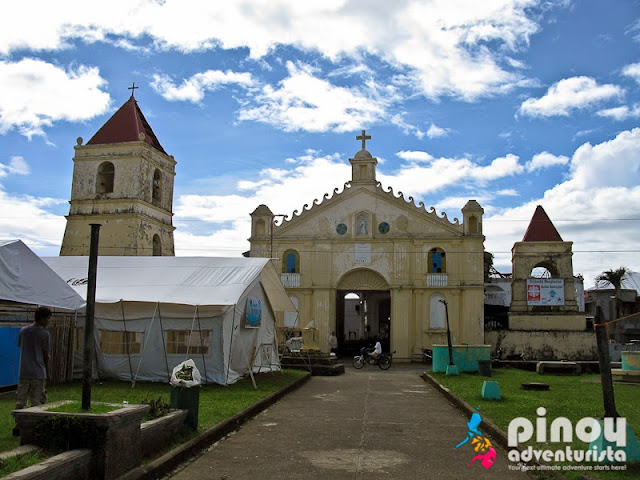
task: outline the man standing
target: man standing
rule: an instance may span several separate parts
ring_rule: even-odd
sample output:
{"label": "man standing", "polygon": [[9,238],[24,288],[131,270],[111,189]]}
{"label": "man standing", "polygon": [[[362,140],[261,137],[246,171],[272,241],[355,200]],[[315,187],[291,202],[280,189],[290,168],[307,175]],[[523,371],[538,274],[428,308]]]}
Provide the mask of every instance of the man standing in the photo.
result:
{"label": "man standing", "polygon": [[331,353],[336,353],[337,355],[338,341],[335,331],[332,331],[328,338],[328,346]]}
{"label": "man standing", "polygon": [[[50,336],[46,328],[52,315],[51,309],[44,307],[38,307],[35,312],[35,322],[21,329],[19,333],[18,344],[21,350],[19,374],[19,380],[16,397],[16,409],[21,409],[25,407],[29,398],[33,407],[46,403],[46,378],[50,347]],[[13,431],[14,436],[21,434],[16,426]]]}

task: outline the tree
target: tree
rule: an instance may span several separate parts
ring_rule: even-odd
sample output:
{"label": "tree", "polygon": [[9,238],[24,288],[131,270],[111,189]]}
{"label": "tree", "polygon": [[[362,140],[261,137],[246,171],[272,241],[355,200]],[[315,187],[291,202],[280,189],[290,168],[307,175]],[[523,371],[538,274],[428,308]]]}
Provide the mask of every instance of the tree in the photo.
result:
{"label": "tree", "polygon": [[[621,288],[623,287],[628,279],[630,271],[627,267],[622,266],[614,270],[613,269],[605,271],[596,277],[596,283],[598,288],[609,285],[613,286],[615,290],[615,303],[616,313],[615,318],[620,318],[620,300],[619,296]],[[620,340],[620,329],[617,324],[615,329],[616,335],[616,341]]]}

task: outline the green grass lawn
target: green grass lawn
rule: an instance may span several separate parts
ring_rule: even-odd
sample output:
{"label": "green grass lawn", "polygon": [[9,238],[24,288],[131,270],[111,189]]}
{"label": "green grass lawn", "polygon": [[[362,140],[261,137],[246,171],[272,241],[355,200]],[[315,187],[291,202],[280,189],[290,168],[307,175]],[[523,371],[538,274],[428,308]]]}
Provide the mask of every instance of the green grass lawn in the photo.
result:
{"label": "green grass lawn", "polygon": [[[579,419],[586,417],[600,418],[604,413],[601,386],[598,375],[566,376],[538,375],[537,373],[509,368],[493,369],[493,377],[489,379],[473,374],[464,374],[457,376],[447,376],[443,373],[430,373],[434,377],[456,395],[474,408],[478,407],[483,418],[491,419],[496,425],[506,433],[510,421],[518,416],[528,418],[535,427],[537,417],[536,410],[539,406],[546,408],[547,428],[555,417],[567,417],[575,425]],[[620,415],[626,417],[628,423],[632,426],[637,438],[640,439],[640,386],[634,385],[615,384],[614,389],[617,409]],[[593,478],[608,478],[635,479],[640,478],[640,465],[636,465],[623,472],[585,472]],[[484,400],[481,395],[482,382],[486,380],[498,381],[503,399],[499,401]],[[550,385],[550,391],[526,391],[520,388],[522,382],[544,382]],[[535,438],[524,446],[554,450],[564,448],[565,444],[547,443],[543,446],[535,442]],[[573,448],[586,450],[588,446],[578,440],[574,434]],[[564,474],[569,478],[578,478],[585,473],[569,472]]]}
{"label": "green grass lawn", "polygon": [[[284,370],[284,374],[278,373],[262,373],[256,376],[257,389],[253,389],[253,384],[249,378],[240,379],[237,383],[227,386],[208,384],[201,387],[199,410],[199,432],[204,430],[234,415],[260,400],[301,378],[308,372],[296,370]],[[137,404],[146,398],[156,399],[161,396],[168,404],[170,396],[170,387],[168,383],[136,383],[135,388],[131,388],[131,382],[109,381],[97,381],[93,383],[91,402],[122,403]],[[19,437],[12,437],[12,430],[15,425],[11,412],[15,407],[15,392],[0,393],[0,451],[6,451],[19,446]],[[82,401],[82,382],[73,382],[68,384],[52,385],[47,388],[49,402],[64,400]]]}

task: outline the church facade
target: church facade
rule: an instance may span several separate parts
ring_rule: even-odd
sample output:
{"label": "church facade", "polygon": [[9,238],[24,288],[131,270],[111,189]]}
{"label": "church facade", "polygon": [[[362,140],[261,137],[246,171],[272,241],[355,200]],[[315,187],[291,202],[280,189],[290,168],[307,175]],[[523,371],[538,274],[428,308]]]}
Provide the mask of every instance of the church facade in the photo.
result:
{"label": "church facade", "polygon": [[133,95],[129,98],[86,144],[79,137],[75,150],[70,209],[60,252],[60,256],[89,254],[90,224],[100,224],[99,256],[174,256],[174,247],[172,217],[173,194],[176,160],[166,153],[144,116]]}
{"label": "church facade", "polygon": [[454,343],[484,344],[483,285],[483,263],[484,237],[482,231],[483,208],[474,200],[469,200],[462,210],[462,223],[456,217],[451,222],[446,214],[438,215],[432,207],[428,212],[424,206],[382,187],[376,179],[377,160],[364,147],[368,138],[363,130],[361,150],[351,159],[352,179],[339,188],[281,222],[266,205],[260,205],[251,215],[250,256],[269,257],[277,261],[283,285],[299,313],[298,318],[283,318],[280,327],[301,330],[311,322],[318,328],[321,350],[328,351],[325,339],[335,330],[341,347],[355,346],[378,339],[402,361],[419,356],[421,348],[429,348],[434,344],[446,344],[446,322],[448,317]]}

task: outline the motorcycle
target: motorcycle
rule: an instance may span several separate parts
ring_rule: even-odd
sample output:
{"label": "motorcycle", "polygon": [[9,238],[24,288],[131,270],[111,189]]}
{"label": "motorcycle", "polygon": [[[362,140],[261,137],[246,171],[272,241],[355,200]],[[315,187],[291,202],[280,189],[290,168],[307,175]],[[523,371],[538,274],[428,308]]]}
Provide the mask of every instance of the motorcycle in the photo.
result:
{"label": "motorcycle", "polygon": [[353,360],[353,364],[354,368],[359,369],[363,368],[366,364],[373,365],[378,365],[380,369],[385,370],[389,369],[391,365],[392,361],[392,353],[381,353],[378,357],[374,357],[370,354],[364,346],[360,351],[360,355],[354,356]]}

